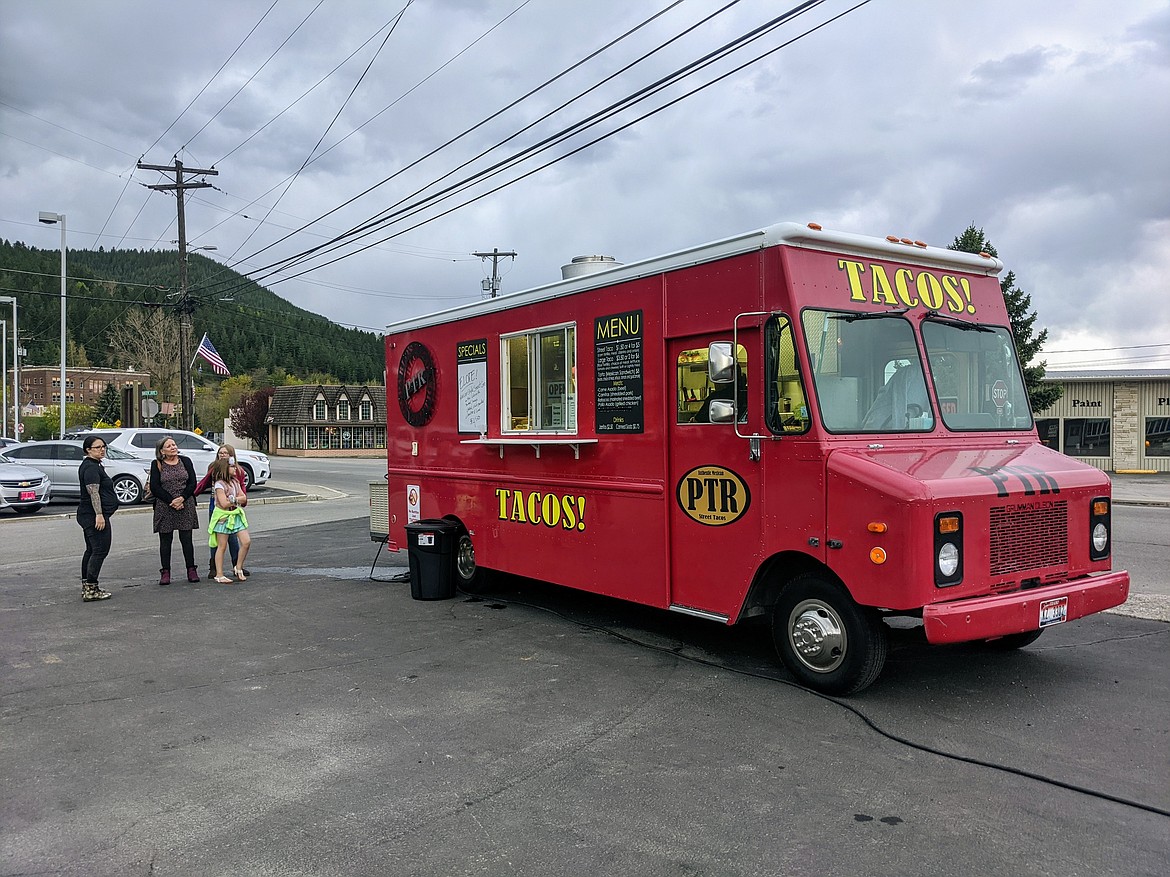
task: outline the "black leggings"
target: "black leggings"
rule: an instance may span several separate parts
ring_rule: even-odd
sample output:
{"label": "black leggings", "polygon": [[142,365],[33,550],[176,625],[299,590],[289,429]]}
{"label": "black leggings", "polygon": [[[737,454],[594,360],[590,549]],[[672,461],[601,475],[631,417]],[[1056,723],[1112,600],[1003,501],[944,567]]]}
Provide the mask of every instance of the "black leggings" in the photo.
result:
{"label": "black leggings", "polygon": [[[185,567],[189,569],[195,567],[194,551],[191,530],[179,530],[178,532],[184,558]],[[173,532],[159,532],[161,568],[169,570],[173,538]]]}
{"label": "black leggings", "polygon": [[85,542],[85,551],[83,555],[81,566],[82,579],[87,583],[98,584],[101,570],[104,561],[110,551],[112,543],[112,528],[110,518],[107,517],[104,529],[99,531],[94,524],[83,526]]}

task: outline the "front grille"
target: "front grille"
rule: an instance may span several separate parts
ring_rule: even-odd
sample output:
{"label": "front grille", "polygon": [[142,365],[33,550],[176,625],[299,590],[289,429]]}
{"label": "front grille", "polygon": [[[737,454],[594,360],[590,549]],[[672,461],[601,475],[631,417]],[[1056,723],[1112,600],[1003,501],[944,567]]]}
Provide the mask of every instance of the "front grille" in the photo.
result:
{"label": "front grille", "polygon": [[39,487],[43,482],[44,478],[38,478],[34,479],[0,479],[0,487],[12,489],[31,489]]}
{"label": "front grille", "polygon": [[992,507],[990,519],[990,574],[996,576],[1067,564],[1067,501],[1051,501],[1012,506]]}

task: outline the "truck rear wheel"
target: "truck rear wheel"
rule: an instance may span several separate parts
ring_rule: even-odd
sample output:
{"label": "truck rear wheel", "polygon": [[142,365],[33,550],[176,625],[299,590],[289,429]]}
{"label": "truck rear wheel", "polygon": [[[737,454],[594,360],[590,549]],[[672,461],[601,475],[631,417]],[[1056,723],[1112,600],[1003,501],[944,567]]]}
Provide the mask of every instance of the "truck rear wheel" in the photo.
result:
{"label": "truck rear wheel", "polygon": [[484,591],[490,585],[490,571],[479,566],[476,560],[474,545],[471,536],[466,529],[461,527],[456,542],[454,557],[454,568],[456,583],[459,589],[471,593]]}
{"label": "truck rear wheel", "polygon": [[848,695],[868,687],[879,675],[884,665],[888,647],[886,630],[876,613],[857,605],[842,586],[813,573],[796,577],[782,592],[773,610],[772,629],[774,646],[787,669],[803,684],[810,688],[829,694]]}

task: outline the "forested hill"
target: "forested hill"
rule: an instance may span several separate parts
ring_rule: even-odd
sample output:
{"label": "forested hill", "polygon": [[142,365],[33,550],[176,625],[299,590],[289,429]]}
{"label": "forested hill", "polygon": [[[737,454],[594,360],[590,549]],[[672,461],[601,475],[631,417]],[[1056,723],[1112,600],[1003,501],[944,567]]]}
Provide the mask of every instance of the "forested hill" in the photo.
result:
{"label": "forested hill", "polygon": [[[234,374],[281,369],[300,378],[327,375],[347,384],[381,383],[385,369],[381,335],[342,327],[303,309],[195,251],[188,258],[188,298],[193,304],[193,345],[206,332]],[[111,328],[120,322],[160,311],[178,320],[180,274],[177,253],[164,251],[104,250],[69,250],[67,264],[68,334],[70,364],[82,353],[92,367],[122,368],[127,364],[109,342]],[[56,365],[60,360],[60,251],[35,249],[20,243],[0,242],[0,295],[17,297],[20,334],[26,350],[25,365]],[[3,306],[0,318],[11,322],[10,309]]]}

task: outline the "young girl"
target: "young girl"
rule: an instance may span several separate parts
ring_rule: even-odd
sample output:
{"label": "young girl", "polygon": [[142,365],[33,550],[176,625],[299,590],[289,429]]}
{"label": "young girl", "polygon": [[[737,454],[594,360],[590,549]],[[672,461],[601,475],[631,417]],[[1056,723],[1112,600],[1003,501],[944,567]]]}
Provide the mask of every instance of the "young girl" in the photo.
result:
{"label": "young girl", "polygon": [[235,534],[239,541],[239,554],[233,572],[237,580],[244,582],[247,578],[243,571],[244,562],[250,547],[250,539],[247,521],[243,508],[247,501],[238,481],[233,476],[231,465],[227,459],[219,458],[212,464],[211,475],[214,480],[214,506],[208,527],[209,545],[215,547],[215,581],[219,583],[233,583],[233,578],[223,575],[223,560],[227,548],[229,535]]}

